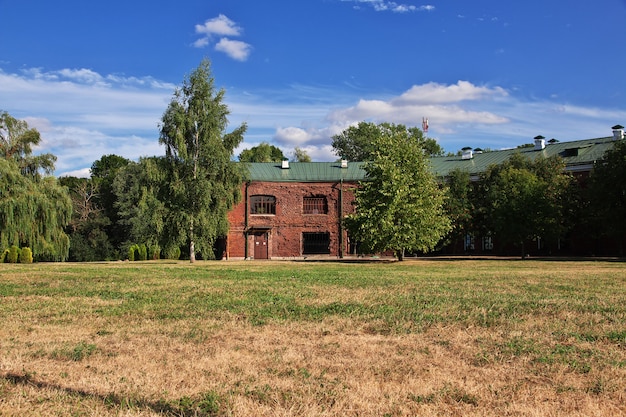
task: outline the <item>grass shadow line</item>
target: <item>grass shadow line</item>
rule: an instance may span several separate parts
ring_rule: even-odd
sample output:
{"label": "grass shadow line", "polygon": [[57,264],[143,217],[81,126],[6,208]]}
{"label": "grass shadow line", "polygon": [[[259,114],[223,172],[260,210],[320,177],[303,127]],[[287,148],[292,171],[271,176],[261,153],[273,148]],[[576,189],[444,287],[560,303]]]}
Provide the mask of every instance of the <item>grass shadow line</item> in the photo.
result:
{"label": "grass shadow line", "polygon": [[22,374],[14,373],[8,373],[0,376],[0,378],[15,386],[30,386],[39,389],[50,389],[62,392],[69,395],[78,397],[82,399],[94,399],[101,402],[108,407],[131,408],[148,409],[164,416],[179,417],[213,417],[219,414],[205,411],[192,404],[177,405],[182,402],[182,400],[170,402],[164,400],[152,401],[121,396],[115,393],[103,394],[96,393],[81,389],[72,388],[50,383],[33,378],[31,374],[27,373]]}

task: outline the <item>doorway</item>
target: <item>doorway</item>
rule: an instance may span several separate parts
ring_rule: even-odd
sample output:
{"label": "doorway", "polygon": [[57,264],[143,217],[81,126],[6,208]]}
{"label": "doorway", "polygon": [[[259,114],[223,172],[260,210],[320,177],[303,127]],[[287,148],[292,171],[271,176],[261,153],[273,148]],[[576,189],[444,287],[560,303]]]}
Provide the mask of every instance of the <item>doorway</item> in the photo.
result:
{"label": "doorway", "polygon": [[254,234],[254,259],[268,259],[268,232],[258,232]]}

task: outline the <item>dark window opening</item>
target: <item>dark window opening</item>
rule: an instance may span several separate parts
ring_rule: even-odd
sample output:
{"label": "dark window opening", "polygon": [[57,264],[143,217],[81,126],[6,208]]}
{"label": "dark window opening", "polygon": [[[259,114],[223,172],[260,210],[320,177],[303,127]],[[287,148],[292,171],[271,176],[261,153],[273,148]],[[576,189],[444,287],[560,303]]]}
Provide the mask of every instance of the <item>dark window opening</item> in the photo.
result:
{"label": "dark window opening", "polygon": [[322,196],[317,196],[315,197],[304,197],[303,204],[303,214],[328,214],[328,208],[326,198]]}
{"label": "dark window opening", "polygon": [[303,254],[330,254],[330,233],[326,232],[303,232]]}
{"label": "dark window opening", "polygon": [[250,197],[250,214],[271,215],[276,215],[276,200],[274,196],[262,195],[256,195]]}

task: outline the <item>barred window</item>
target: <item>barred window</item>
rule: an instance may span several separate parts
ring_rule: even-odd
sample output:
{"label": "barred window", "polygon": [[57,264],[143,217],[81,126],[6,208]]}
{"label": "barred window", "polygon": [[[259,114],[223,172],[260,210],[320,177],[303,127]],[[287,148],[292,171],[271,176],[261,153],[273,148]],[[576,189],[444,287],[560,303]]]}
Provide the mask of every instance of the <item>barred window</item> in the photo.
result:
{"label": "barred window", "polygon": [[274,196],[264,195],[254,195],[250,197],[250,214],[276,215],[276,200]]}
{"label": "barred window", "polygon": [[328,208],[326,198],[322,196],[316,196],[314,197],[304,197],[303,204],[303,214],[328,214]]}
{"label": "barred window", "polygon": [[303,254],[330,254],[330,233],[326,232],[303,232]]}

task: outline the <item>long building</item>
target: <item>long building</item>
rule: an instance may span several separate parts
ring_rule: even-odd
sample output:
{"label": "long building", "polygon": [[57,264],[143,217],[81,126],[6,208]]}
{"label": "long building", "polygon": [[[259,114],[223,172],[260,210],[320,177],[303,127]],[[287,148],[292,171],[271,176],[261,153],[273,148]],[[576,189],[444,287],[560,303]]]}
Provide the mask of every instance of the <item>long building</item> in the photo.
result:
{"label": "long building", "polygon": [[[346,215],[354,212],[354,188],[367,177],[362,162],[319,162],[303,163],[284,161],[280,163],[249,163],[249,180],[242,185],[243,200],[229,213],[230,230],[225,243],[224,254],[227,259],[300,259],[312,257],[334,257],[341,258],[352,253],[349,236],[342,226],[342,220]],[[474,181],[491,165],[503,163],[515,153],[521,153],[531,159],[546,158],[557,155],[563,159],[566,170],[581,178],[588,176],[594,166],[614,144],[616,140],[625,140],[622,126],[614,126],[613,136],[566,142],[547,141],[542,137],[536,137],[531,147],[484,152],[468,148],[458,155],[436,157],[429,159],[435,176],[445,177],[454,169],[466,170]],[[481,242],[480,248],[487,252],[493,247],[492,243]]]}

